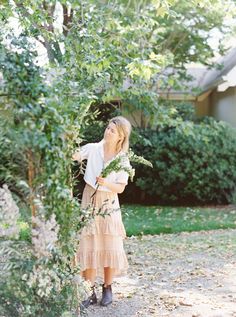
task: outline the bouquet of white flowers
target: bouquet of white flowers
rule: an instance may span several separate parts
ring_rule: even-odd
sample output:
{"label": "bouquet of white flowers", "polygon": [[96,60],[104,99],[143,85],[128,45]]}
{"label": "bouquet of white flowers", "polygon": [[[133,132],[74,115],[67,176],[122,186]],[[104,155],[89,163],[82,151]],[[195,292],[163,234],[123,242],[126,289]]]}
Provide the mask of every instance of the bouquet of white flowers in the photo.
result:
{"label": "bouquet of white flowers", "polygon": [[[130,150],[126,153],[122,153],[121,155],[117,155],[117,157],[108,164],[102,171],[100,176],[103,177],[107,177],[110,173],[114,171],[115,172],[123,171],[127,172],[132,182],[135,174],[135,169],[130,166],[127,162],[129,160],[132,162],[138,163],[151,167],[153,167],[152,163],[141,156],[136,155],[132,150]],[[99,185],[97,185],[97,187],[91,198],[95,195],[98,189]]]}

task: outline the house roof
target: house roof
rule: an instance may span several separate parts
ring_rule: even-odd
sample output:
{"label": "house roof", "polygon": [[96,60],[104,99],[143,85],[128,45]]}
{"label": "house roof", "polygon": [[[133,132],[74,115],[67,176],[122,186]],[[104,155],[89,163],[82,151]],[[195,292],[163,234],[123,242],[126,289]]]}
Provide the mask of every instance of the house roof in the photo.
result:
{"label": "house roof", "polygon": [[236,65],[236,47],[235,47],[226,55],[220,58],[217,62],[217,64],[222,66],[220,69],[214,68],[207,71],[200,86],[202,88],[202,92],[204,92],[208,90],[216,87],[221,83],[225,81],[224,76],[228,74]]}
{"label": "house roof", "polygon": [[[236,47],[229,51],[226,55],[219,58],[215,63],[215,67],[209,68],[205,66],[187,67],[186,72],[187,76],[192,79],[183,81],[183,88],[180,90],[175,90],[170,88],[168,91],[158,90],[161,95],[167,98],[174,99],[182,99],[195,100],[199,97],[203,99],[214,89],[220,85],[224,83],[224,90],[231,86],[236,86],[236,78],[232,81],[233,75],[232,69],[235,71],[236,65]],[[172,71],[173,74],[173,68]]]}

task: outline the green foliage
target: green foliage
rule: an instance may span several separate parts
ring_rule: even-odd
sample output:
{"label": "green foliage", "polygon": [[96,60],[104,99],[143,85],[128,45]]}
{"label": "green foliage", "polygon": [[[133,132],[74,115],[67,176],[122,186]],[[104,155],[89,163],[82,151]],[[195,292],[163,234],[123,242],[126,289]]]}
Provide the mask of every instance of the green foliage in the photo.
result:
{"label": "green foliage", "polygon": [[162,106],[168,109],[172,112],[172,115],[173,119],[180,119],[184,121],[191,121],[196,120],[195,109],[193,105],[194,104],[184,102],[182,101],[178,102],[170,100],[164,100],[160,99],[159,102],[161,105]]}
{"label": "green foliage", "polygon": [[26,220],[24,221],[20,221],[18,225],[19,225],[20,230],[19,235],[19,240],[24,241],[31,242],[31,228],[28,223],[26,218]]}
{"label": "green foliage", "polygon": [[[58,91],[62,91],[82,107],[86,107],[88,101],[100,103],[104,103],[119,98],[127,109],[131,109],[130,112],[140,109],[148,115],[150,126],[157,120],[164,123],[172,118],[172,112],[159,105],[156,87],[161,88],[179,87],[186,76],[184,65],[189,62],[201,62],[209,64],[214,51],[207,41],[211,30],[222,29],[229,35],[230,29],[225,26],[224,19],[235,15],[235,5],[232,0],[222,1],[218,0],[214,1],[207,0],[175,1],[126,1],[120,0],[112,1],[100,1],[86,0],[79,2],[74,0],[68,1],[57,1],[57,7],[54,2],[39,2],[34,0],[12,1],[5,8],[2,14],[6,17],[17,14],[20,24],[27,35],[41,42],[47,51],[49,60],[53,65],[60,65],[60,80],[62,85]],[[166,75],[164,69],[174,66],[177,71],[177,75]],[[54,23],[56,16],[63,14],[63,21],[61,25]],[[221,41],[218,46],[223,46]]]}
{"label": "green foliage", "polygon": [[125,155],[119,155],[113,160],[103,169],[101,173],[101,177],[106,177],[114,171],[117,172],[122,171],[126,171],[132,179],[133,178],[133,174],[134,172],[132,168],[125,165],[126,157]]}
{"label": "green foliage", "polygon": [[[49,87],[45,83],[41,69],[34,62],[36,54],[23,35],[17,39],[10,36],[6,45],[6,39],[1,38],[0,45],[0,70],[2,74],[4,84],[1,88],[2,101],[0,110],[2,117],[0,128],[0,155],[2,164],[0,166],[0,182],[7,184],[17,197],[23,218],[27,220],[28,227],[21,230],[20,241],[26,245],[26,249],[22,254],[24,258],[14,249],[14,244],[10,245],[7,252],[12,255],[6,263],[9,267],[9,276],[1,272],[2,277],[1,290],[1,304],[4,309],[4,316],[30,316],[34,315],[47,316],[59,315],[71,303],[74,287],[71,283],[71,279],[76,272],[73,268],[72,262],[78,243],[77,233],[83,224],[80,215],[80,207],[77,200],[72,197],[72,191],[73,181],[71,175],[71,154],[78,138],[81,121],[90,104],[90,100],[81,107],[73,100],[68,102],[65,96],[61,96],[57,89],[63,85],[53,82]],[[55,213],[57,222],[60,226],[58,248],[58,253],[51,262],[44,261],[42,272],[48,269],[64,282],[69,282],[59,291],[54,289],[48,298],[41,298],[32,287],[25,288],[25,283],[22,279],[22,274],[30,273],[34,264],[39,265],[32,256],[27,253],[31,251],[31,231],[32,227],[31,216],[32,206],[34,206],[36,214],[46,219]],[[12,261],[19,266],[11,265]],[[15,246],[19,242],[15,241]]]}
{"label": "green foliage", "polygon": [[129,150],[129,152],[121,155],[119,155],[106,166],[102,171],[101,175],[102,177],[106,177],[111,173],[114,171],[117,172],[122,171],[122,170],[127,172],[132,182],[133,180],[134,174],[135,172],[133,168],[132,170],[132,167],[128,165],[128,163],[127,159],[129,159],[131,163],[134,162],[138,164],[142,164],[147,166],[152,167],[152,164],[141,156],[137,156],[137,155],[132,152],[134,151]]}
{"label": "green foliage", "polygon": [[[12,45],[21,49],[21,53],[9,50],[1,44],[1,68],[5,84],[3,90],[7,95],[7,99],[0,109],[8,113],[1,126],[1,154],[6,165],[1,165],[0,171],[1,181],[10,184],[12,189],[21,197],[28,197],[33,190],[36,205],[41,202],[45,215],[48,216],[54,212],[57,216],[57,220],[61,226],[61,237],[65,244],[65,248],[71,249],[68,243],[70,239],[72,220],[74,210],[79,208],[71,195],[72,181],[70,173],[71,165],[71,154],[75,145],[75,140],[78,136],[78,127],[80,123],[74,108],[61,100],[59,95],[53,99],[54,90],[43,83],[43,78],[39,67],[33,63],[34,55],[23,36],[21,41],[12,40]],[[32,162],[34,171],[33,189],[29,183],[28,172],[30,158]],[[75,126],[73,134],[68,136],[70,129]],[[77,131],[74,121],[77,120]]]}
{"label": "green foliage", "polygon": [[224,22],[225,17],[235,13],[233,9],[234,5],[232,1],[226,1],[223,3],[220,1],[183,1],[175,1],[171,8],[173,14],[167,18],[158,17],[158,21],[162,27],[159,33],[159,38],[157,41],[157,45],[162,48],[167,48],[172,52],[174,52],[174,56],[173,65],[182,67],[183,63],[195,62],[197,61],[203,64],[208,63],[210,58],[213,56],[213,51],[207,40],[210,36],[210,30],[217,28],[221,29],[225,27]]}
{"label": "green foliage", "polygon": [[[236,181],[236,134],[235,130],[224,123],[208,118],[199,123],[195,123],[190,121],[186,121],[176,127],[168,127],[155,131],[146,129],[139,131],[143,138],[140,137],[139,141],[134,144],[133,148],[136,153],[140,153],[153,163],[154,168],[150,170],[145,167],[141,169],[136,168],[136,185],[146,192],[148,197],[154,201],[160,203],[184,204],[213,203],[228,203],[232,202]],[[131,184],[129,191],[135,191]]]}

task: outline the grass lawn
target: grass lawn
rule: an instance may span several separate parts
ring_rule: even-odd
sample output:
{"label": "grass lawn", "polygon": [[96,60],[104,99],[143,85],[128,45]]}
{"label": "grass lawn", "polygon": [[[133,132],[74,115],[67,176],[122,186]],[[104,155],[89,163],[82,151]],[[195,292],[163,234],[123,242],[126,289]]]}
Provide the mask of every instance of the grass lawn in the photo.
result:
{"label": "grass lawn", "polygon": [[207,230],[229,228],[236,228],[236,206],[230,205],[231,206],[201,207],[164,207],[152,206],[130,205],[122,205],[121,208],[126,231],[128,236],[135,235],[169,233],[174,233],[184,231],[192,231]]}
{"label": "grass lawn", "polygon": [[[206,230],[230,228],[236,228],[236,205],[209,207],[168,207],[152,206],[130,205],[122,205],[121,207],[123,220],[126,230],[128,236],[148,234],[173,233],[185,231],[193,231]],[[20,238],[23,240],[30,240],[30,228],[24,221],[20,221],[19,225],[20,227]]]}

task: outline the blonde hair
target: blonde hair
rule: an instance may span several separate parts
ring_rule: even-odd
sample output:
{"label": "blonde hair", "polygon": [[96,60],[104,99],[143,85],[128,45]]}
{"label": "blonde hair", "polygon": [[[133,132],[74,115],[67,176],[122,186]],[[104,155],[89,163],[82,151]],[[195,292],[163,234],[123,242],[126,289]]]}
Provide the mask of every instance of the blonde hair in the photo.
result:
{"label": "blonde hair", "polygon": [[109,120],[109,123],[114,123],[116,126],[120,139],[117,143],[116,148],[117,152],[123,151],[126,152],[129,150],[129,138],[131,133],[132,127],[130,123],[127,119],[122,116],[116,116]]}

